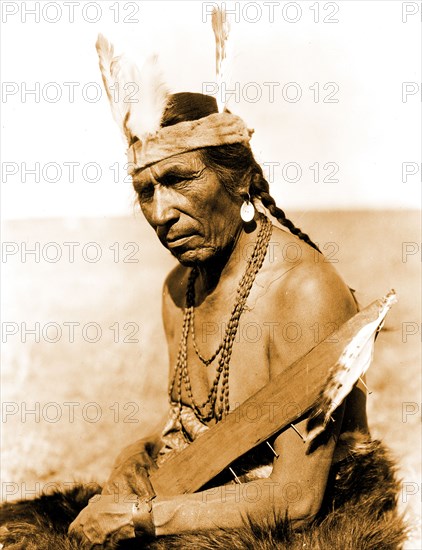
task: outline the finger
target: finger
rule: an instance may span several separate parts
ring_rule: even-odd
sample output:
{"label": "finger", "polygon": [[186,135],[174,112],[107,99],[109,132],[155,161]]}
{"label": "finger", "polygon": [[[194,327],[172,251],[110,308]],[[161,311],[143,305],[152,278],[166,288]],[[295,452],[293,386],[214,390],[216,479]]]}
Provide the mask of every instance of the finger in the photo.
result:
{"label": "finger", "polygon": [[149,475],[149,471],[144,467],[137,465],[132,469],[127,479],[131,487],[133,492],[140,497],[144,498],[147,497],[151,497],[155,495],[155,493],[150,481]]}
{"label": "finger", "polygon": [[91,541],[86,537],[83,531],[81,526],[78,524],[77,526],[74,521],[69,527],[68,532],[68,536],[73,540],[78,543],[78,548],[85,550],[90,550],[96,547],[101,548],[97,545],[93,545]]}
{"label": "finger", "polygon": [[141,478],[143,474],[143,471],[138,471],[135,465],[130,465],[130,467],[126,466],[123,470],[117,472],[111,477],[102,490],[102,495],[114,495],[117,497],[120,495],[135,494],[141,497],[145,492]]}
{"label": "finger", "polygon": [[102,491],[102,495],[116,495],[114,496],[129,494],[133,492],[133,490],[131,486],[124,475],[119,475],[121,476],[116,476],[109,480],[103,488]]}
{"label": "finger", "polygon": [[142,464],[132,462],[119,469],[116,473],[109,481],[103,490],[103,494],[114,494],[116,495],[135,494],[140,497],[152,496],[152,488],[149,479],[149,470]]}
{"label": "finger", "polygon": [[157,469],[155,462],[146,451],[136,452],[136,455],[125,461],[126,462],[115,467],[110,477],[102,491],[102,495],[109,495],[114,494],[119,495],[133,493],[141,497],[150,496],[154,494],[148,478],[149,472]]}
{"label": "finger", "polygon": [[102,548],[109,549],[115,549],[117,544],[118,543],[124,540],[133,539],[133,528],[126,526],[128,527],[123,527],[117,531],[111,534],[109,538],[108,538]]}
{"label": "finger", "polygon": [[157,466],[153,458],[146,451],[141,453],[140,459],[138,462],[139,464],[143,463],[149,470],[156,470]]}

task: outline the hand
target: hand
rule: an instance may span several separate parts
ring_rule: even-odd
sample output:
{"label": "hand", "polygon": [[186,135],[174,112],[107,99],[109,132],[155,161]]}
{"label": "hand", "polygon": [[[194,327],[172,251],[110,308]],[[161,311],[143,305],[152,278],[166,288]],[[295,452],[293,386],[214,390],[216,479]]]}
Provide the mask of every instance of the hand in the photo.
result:
{"label": "hand", "polygon": [[135,494],[142,498],[147,498],[153,496],[154,492],[149,481],[149,472],[157,469],[155,463],[145,449],[141,450],[135,448],[136,455],[124,451],[117,460],[114,468],[109,478],[102,491],[102,495],[124,495]]}
{"label": "hand", "polygon": [[137,499],[135,495],[128,495],[119,498],[114,495],[95,495],[89,502],[88,506],[84,508],[72,523],[69,528],[69,534],[78,538],[83,549],[91,549],[99,545],[103,548],[113,548],[115,543],[122,540],[135,537],[135,531],[133,521],[133,516],[134,504]]}

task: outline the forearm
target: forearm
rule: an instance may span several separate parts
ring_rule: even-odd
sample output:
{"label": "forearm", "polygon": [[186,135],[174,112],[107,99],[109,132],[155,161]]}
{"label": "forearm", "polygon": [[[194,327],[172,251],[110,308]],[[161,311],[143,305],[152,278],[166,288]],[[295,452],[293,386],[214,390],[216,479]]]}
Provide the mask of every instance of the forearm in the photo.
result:
{"label": "forearm", "polygon": [[[242,484],[220,486],[209,490],[193,494],[170,497],[156,497],[151,504],[151,513],[156,535],[167,535],[186,532],[193,532],[219,529],[236,528],[243,526],[245,518],[258,519],[273,517],[274,513],[279,517],[284,518],[287,513],[296,528],[308,522],[311,518],[313,492],[304,485],[289,483],[282,487],[280,483],[268,478]],[[135,528],[137,522],[135,517]]]}
{"label": "forearm", "polygon": [[[243,526],[246,518],[257,519],[280,517],[284,519],[287,515],[296,529],[310,522],[319,511],[324,494],[338,433],[340,429],[345,406],[340,406],[334,416],[334,422],[327,428],[324,442],[320,440],[319,445],[309,453],[298,434],[291,428],[283,431],[274,442],[274,447],[279,456],[274,461],[271,477],[246,483],[225,485],[197,493],[166,497],[157,496],[151,503],[151,514],[157,536],[214,529],[237,528]],[[300,433],[305,432],[307,419],[295,424]]]}

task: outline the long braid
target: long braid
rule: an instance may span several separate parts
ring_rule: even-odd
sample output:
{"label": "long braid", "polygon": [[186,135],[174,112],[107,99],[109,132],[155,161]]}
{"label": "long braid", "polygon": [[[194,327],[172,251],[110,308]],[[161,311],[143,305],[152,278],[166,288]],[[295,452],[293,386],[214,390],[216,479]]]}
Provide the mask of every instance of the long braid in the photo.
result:
{"label": "long braid", "polygon": [[[262,170],[260,166],[256,165],[255,173],[251,180],[250,193],[251,197],[256,197],[260,199],[262,203],[277,220],[284,226],[288,228],[290,232],[298,237],[320,253],[321,252],[317,245],[311,240],[309,236],[294,225],[292,221],[287,218],[283,210],[278,207],[274,199],[269,192],[269,185],[263,176]],[[355,294],[356,291],[352,288],[348,287],[358,312],[360,307]]]}
{"label": "long braid", "polygon": [[201,150],[202,157],[205,165],[213,169],[219,176],[227,191],[235,197],[239,197],[238,187],[240,182],[247,180],[251,181],[249,193],[253,197],[259,198],[272,215],[284,226],[288,228],[290,232],[305,242],[319,252],[321,252],[316,244],[311,240],[309,236],[294,225],[294,224],[276,204],[269,192],[269,184],[265,179],[261,168],[254,158],[251,149],[241,144],[228,145],[213,147],[208,147]]}
{"label": "long braid", "polygon": [[305,242],[319,252],[321,252],[317,245],[312,241],[308,234],[302,232],[300,228],[296,227],[290,219],[289,220],[283,210],[278,207],[274,199],[269,192],[269,185],[268,183],[261,174],[255,174],[252,180],[250,191],[251,196],[261,198],[262,203],[277,220],[284,226],[288,228],[290,232]]}
{"label": "long braid", "polygon": [[[207,147],[199,150],[205,165],[213,169],[219,176],[227,191],[239,199],[238,185],[246,179],[251,179],[250,196],[260,198],[263,204],[275,218],[293,234],[319,252],[318,246],[312,241],[308,235],[297,228],[294,224],[276,204],[269,192],[269,184],[265,179],[261,167],[256,161],[250,148],[241,143],[236,143],[219,146]],[[166,127],[183,121],[200,119],[218,111],[217,103],[214,98],[203,94],[180,93],[172,95],[164,113],[161,126]]]}

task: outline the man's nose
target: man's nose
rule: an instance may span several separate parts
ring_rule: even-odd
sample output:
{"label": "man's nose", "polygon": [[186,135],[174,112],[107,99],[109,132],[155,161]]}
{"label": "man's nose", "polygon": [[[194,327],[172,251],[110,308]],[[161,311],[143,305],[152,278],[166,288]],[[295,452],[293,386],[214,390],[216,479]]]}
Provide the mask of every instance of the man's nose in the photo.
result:
{"label": "man's nose", "polygon": [[171,189],[165,187],[158,184],[155,189],[152,206],[152,210],[151,215],[153,224],[156,226],[162,226],[170,223],[178,218],[179,214],[175,204],[174,195]]}

